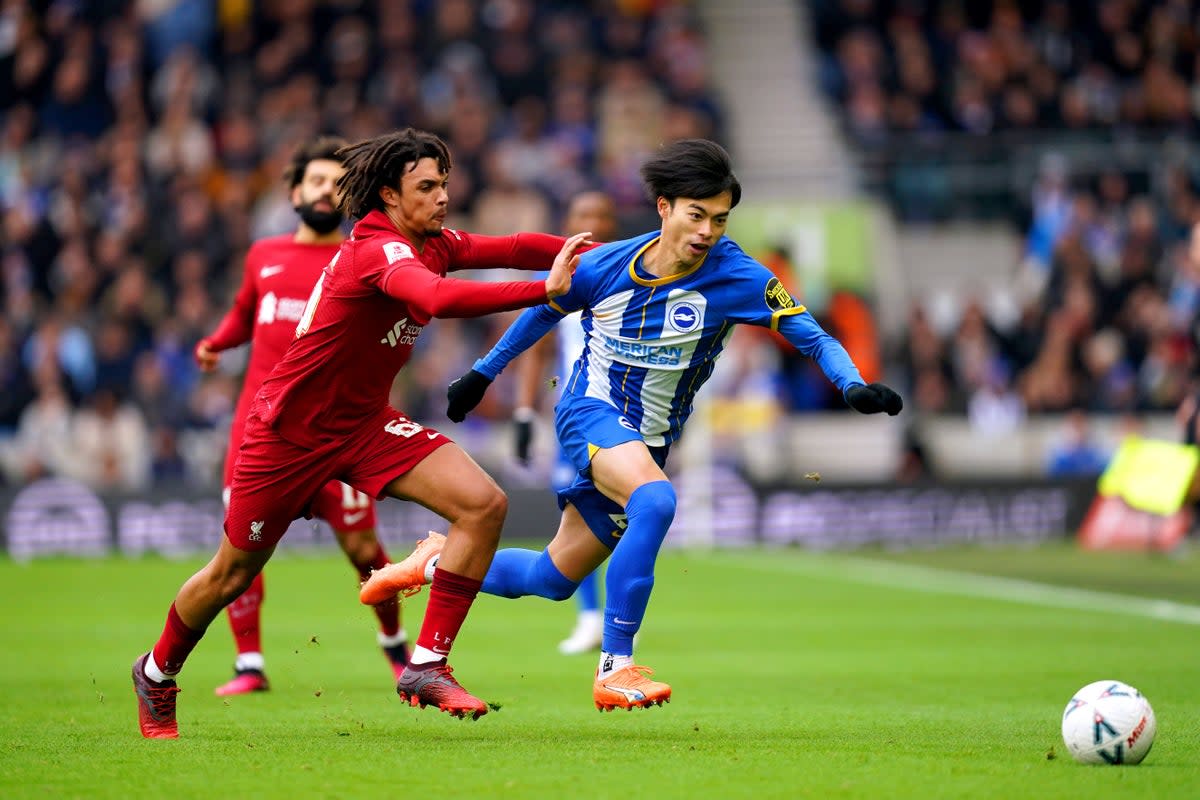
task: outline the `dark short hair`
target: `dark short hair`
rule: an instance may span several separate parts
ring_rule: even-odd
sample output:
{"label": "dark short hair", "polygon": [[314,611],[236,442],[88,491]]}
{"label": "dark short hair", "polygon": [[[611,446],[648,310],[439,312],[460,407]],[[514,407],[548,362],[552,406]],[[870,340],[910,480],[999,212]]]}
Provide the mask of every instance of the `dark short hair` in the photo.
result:
{"label": "dark short hair", "polygon": [[341,196],[341,209],[350,216],[360,219],[372,210],[384,208],[380,190],[386,186],[398,189],[404,172],[424,158],[434,158],[441,173],[449,173],[452,166],[449,150],[444,141],[435,134],[411,128],[401,130],[346,146],[339,151],[346,169],[336,184]]}
{"label": "dark short hair", "polygon": [[731,159],[727,151],[717,143],[704,139],[684,139],[665,145],[641,166],[641,175],[649,197],[653,201],[662,196],[672,203],[678,198],[705,199],[730,190],[732,197],[731,209],[739,203],[742,187],[733,172]]}
{"label": "dark short hair", "polygon": [[308,165],[312,160],[327,160],[343,163],[343,159],[338,152],[347,145],[346,139],[336,136],[319,136],[298,147],[284,172],[283,178],[289,189],[294,188],[302,182]]}

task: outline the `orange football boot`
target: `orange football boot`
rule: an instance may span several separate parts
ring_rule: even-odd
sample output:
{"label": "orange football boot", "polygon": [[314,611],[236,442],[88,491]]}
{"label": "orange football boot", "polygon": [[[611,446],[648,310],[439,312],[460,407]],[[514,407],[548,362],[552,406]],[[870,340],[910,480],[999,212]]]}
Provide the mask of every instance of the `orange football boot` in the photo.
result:
{"label": "orange football boot", "polygon": [[367,605],[376,605],[395,598],[399,594],[407,598],[419,592],[421,587],[428,582],[425,578],[426,567],[431,559],[441,553],[447,536],[430,531],[428,536],[419,542],[413,552],[401,562],[389,564],[378,570],[374,570],[360,588],[360,601]]}
{"label": "orange football boot", "polygon": [[635,707],[647,708],[654,704],[660,706],[665,702],[670,702],[671,689],[669,685],[648,679],[653,672],[650,668],[638,665],[631,665],[615,671],[602,678],[597,674],[593,689],[593,697],[596,707],[601,711],[613,710],[617,708],[631,709]]}

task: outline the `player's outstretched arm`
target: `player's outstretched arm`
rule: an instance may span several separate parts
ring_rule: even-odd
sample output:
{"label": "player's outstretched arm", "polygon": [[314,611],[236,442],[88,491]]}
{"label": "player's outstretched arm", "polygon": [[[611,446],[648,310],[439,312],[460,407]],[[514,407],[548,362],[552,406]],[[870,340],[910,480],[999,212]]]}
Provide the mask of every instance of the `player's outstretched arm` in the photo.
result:
{"label": "player's outstretched arm", "polygon": [[[516,404],[513,416],[514,444],[514,455],[520,463],[528,465],[530,460],[530,450],[533,440],[534,432],[533,421],[538,403],[539,389],[544,372],[553,357],[554,349],[553,336],[545,335],[520,359]],[[578,246],[568,240],[560,254],[568,250],[575,253],[568,264],[578,265]],[[585,238],[581,245],[585,246],[591,244]]]}
{"label": "player's outstretched arm", "polygon": [[[450,384],[448,388],[448,402],[447,415],[452,421],[461,422],[469,412],[477,406],[494,378],[515,358],[544,337],[554,325],[562,319],[566,313],[561,306],[554,304],[535,307],[526,311],[509,328],[489,353],[477,362],[469,372]],[[590,233],[583,232],[566,239],[556,258],[545,281],[545,293],[550,298],[561,297],[570,291],[572,278],[580,262],[580,250],[588,245]]]}
{"label": "player's outstretched arm", "polygon": [[547,278],[543,281],[485,282],[443,277],[427,270],[416,258],[409,259],[386,271],[374,283],[390,296],[405,302],[418,318],[436,318],[477,317],[492,313],[535,306],[569,291],[573,274],[579,263],[578,251],[587,241],[586,234],[565,239],[555,258]]}
{"label": "player's outstretched arm", "polygon": [[546,287],[543,281],[485,282],[441,277],[420,266],[402,268],[391,271],[384,280],[381,287],[386,294],[407,304],[416,315],[425,319],[478,317],[493,313],[530,307],[547,301]]}
{"label": "player's outstretched arm", "polygon": [[456,239],[455,255],[449,267],[451,271],[466,269],[513,268],[541,271],[548,270],[566,241],[564,237],[549,234],[526,232],[504,236],[489,236],[456,231],[452,234]]}
{"label": "player's outstretched arm", "polygon": [[477,406],[494,379],[511,361],[545,336],[564,315],[550,306],[539,306],[527,310],[514,322],[488,354],[477,361],[471,370],[450,384],[447,391],[448,399],[447,417],[455,422],[461,422],[469,412]]}
{"label": "player's outstretched arm", "polygon": [[859,413],[870,414],[885,412],[892,417],[903,409],[903,401],[899,394],[883,383],[866,384],[845,349],[837,339],[827,333],[807,311],[780,317],[778,331],[803,354],[814,359],[827,377],[842,393],[848,405]]}

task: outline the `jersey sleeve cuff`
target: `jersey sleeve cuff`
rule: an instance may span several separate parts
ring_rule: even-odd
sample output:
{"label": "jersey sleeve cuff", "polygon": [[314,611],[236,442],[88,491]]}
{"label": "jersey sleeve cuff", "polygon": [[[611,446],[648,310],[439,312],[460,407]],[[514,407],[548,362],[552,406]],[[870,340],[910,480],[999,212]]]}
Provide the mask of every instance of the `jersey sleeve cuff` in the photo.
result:
{"label": "jersey sleeve cuff", "polygon": [[475,371],[483,375],[489,379],[494,381],[500,372],[485,358],[479,358],[471,368]]}

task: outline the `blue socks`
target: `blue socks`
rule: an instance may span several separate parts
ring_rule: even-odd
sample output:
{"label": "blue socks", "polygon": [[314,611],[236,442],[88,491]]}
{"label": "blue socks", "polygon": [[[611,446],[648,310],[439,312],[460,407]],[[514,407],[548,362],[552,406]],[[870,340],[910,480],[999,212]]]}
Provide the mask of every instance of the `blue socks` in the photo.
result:
{"label": "blue socks", "polygon": [[[606,580],[607,598],[602,649],[606,653],[621,656],[632,656],[633,638],[640,628],[654,583],[654,567],[658,553],[673,520],[676,508],[676,495],[669,481],[656,481],[641,486],[632,493],[626,506],[627,527],[610,560]],[[506,548],[497,552],[480,590],[485,593],[510,598],[534,595],[557,601],[570,597],[581,585],[567,578],[554,565],[547,551]],[[581,605],[584,609],[597,607],[597,581],[594,574],[584,580]]]}
{"label": "blue socks", "polygon": [[577,584],[564,576],[554,565],[547,551],[537,551],[515,548],[508,548],[497,551],[490,568],[483,581],[481,592],[511,598],[534,595],[557,601],[569,598],[575,591]]}
{"label": "blue socks", "polygon": [[632,655],[634,636],[640,627],[654,582],[654,568],[657,555],[674,517],[677,497],[669,481],[656,481],[642,485],[632,493],[626,506],[627,528],[610,559],[606,582],[607,598],[602,649],[606,654]]}

